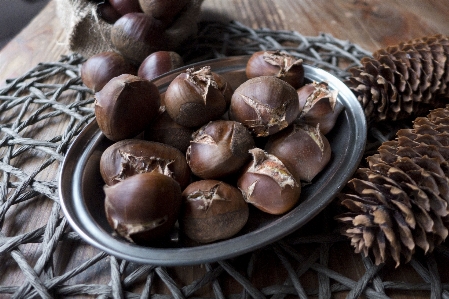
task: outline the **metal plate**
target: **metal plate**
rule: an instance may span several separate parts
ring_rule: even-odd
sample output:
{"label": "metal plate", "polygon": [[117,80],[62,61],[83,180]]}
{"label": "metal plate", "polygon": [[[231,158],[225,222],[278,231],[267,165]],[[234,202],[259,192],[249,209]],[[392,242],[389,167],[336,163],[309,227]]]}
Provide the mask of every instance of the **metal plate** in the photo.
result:
{"label": "metal plate", "polygon": [[[71,146],[66,156],[60,174],[59,191],[63,210],[71,225],[77,233],[90,244],[114,256],[138,263],[171,266],[190,265],[226,259],[249,252],[280,239],[298,229],[314,217],[330,203],[350,178],[358,166],[362,156],[366,140],[366,122],[361,106],[353,94],[344,83],[326,71],[305,65],[305,78],[311,81],[327,81],[331,89],[339,90],[338,100],[346,107],[339,117],[336,127],[327,135],[332,148],[332,158],[327,167],[315,178],[313,183],[303,188],[300,203],[288,213],[280,216],[269,215],[251,208],[250,220],[238,235],[230,239],[199,246],[190,246],[181,242],[172,247],[162,248],[140,246],[113,236],[105,216],[103,185],[99,170],[99,161],[102,153],[111,143],[100,131],[95,121],[86,126]],[[171,81],[182,71],[189,67],[210,66],[213,71],[222,75],[231,83],[234,88],[246,80],[245,69],[248,56],[241,56],[201,62],[197,64],[188,66],[166,74],[154,81],[162,94]]]}

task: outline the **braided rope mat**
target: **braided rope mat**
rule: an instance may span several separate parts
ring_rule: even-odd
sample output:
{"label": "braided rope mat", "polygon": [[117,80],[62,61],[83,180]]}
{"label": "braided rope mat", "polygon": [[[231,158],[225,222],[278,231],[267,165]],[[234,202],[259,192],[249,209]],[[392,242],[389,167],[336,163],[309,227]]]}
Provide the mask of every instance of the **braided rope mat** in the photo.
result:
{"label": "braided rope mat", "polygon": [[[75,54],[62,57],[60,61],[40,64],[19,78],[8,80],[0,93],[0,298],[94,297],[101,298],[268,298],[281,299],[289,297],[310,298],[348,297],[387,298],[396,294],[412,294],[419,291],[433,298],[449,298],[449,283],[442,283],[449,278],[439,265],[448,264],[449,249],[441,244],[432,254],[425,256],[419,254],[408,264],[403,266],[409,271],[418,273],[422,280],[415,283],[408,283],[392,280],[396,270],[389,264],[375,266],[369,258],[354,254],[348,240],[336,231],[333,216],[337,208],[332,204],[299,231],[273,244],[236,258],[193,267],[163,267],[136,264],[117,259],[91,247],[70,229],[59,205],[57,173],[68,147],[86,124],[94,118],[92,92],[83,85],[79,76],[79,67],[84,57]],[[197,41],[185,49],[184,58],[189,62],[234,55],[249,54],[259,50],[274,49],[285,50],[309,63],[326,69],[343,79],[348,75],[347,69],[369,53],[357,46],[325,34],[315,37],[305,37],[296,32],[251,29],[235,22],[229,24],[203,23]],[[337,271],[342,264],[356,259],[361,266],[359,277],[349,277]],[[81,249],[90,254],[83,261],[67,262],[67,251]],[[200,275],[191,281],[180,281],[176,271],[194,271]],[[274,268],[281,280],[274,280],[266,271]],[[99,272],[110,282],[102,285],[97,282]],[[25,219],[42,222],[40,228]],[[268,268],[267,261],[275,261],[276,267]],[[11,278],[15,272],[23,273],[21,277]],[[74,266],[68,269],[64,265]],[[23,227],[16,227],[19,222]]]}

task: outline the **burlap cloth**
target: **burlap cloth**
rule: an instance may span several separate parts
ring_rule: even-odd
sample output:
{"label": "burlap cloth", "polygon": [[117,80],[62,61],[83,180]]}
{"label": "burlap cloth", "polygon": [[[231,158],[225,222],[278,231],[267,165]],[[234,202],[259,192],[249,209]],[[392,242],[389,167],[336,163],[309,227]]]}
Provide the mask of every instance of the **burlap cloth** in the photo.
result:
{"label": "burlap cloth", "polygon": [[[66,30],[66,39],[64,42],[67,46],[68,50],[82,55],[87,58],[95,54],[105,51],[116,50],[111,40],[110,32],[113,25],[106,22],[98,15],[95,2],[85,0],[55,0],[57,9],[57,15]],[[191,38],[197,33],[198,29],[197,25],[203,0],[192,0],[189,6],[176,21],[167,28],[165,32],[168,41],[167,48],[175,50],[184,42],[189,38]]]}

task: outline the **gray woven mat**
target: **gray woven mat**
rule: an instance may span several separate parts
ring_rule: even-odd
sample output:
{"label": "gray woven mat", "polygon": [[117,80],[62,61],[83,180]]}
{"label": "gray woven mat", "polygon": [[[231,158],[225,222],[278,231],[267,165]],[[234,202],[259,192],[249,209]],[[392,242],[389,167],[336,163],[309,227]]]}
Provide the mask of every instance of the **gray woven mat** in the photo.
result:
{"label": "gray woven mat", "polygon": [[[67,264],[67,255],[60,252],[83,246],[89,248],[70,228],[60,209],[57,185],[57,173],[68,147],[87,123],[93,119],[93,93],[81,84],[78,67],[84,58],[75,54],[62,57],[60,61],[40,64],[19,78],[9,80],[0,92],[0,298],[42,298],[91,296],[101,298],[204,298],[204,293],[217,298],[267,298],[282,299],[288,297],[306,298],[310,297],[329,298],[341,293],[348,298],[357,298],[363,295],[368,298],[387,298],[395,294],[411,295],[418,291],[432,298],[449,298],[449,287],[447,274],[443,265],[448,263],[449,251],[446,246],[439,246],[431,255],[415,257],[408,265],[402,266],[417,273],[423,279],[415,283],[403,283],[393,275],[396,270],[389,264],[376,266],[367,258],[354,254],[348,240],[337,233],[333,219],[336,207],[331,205],[301,230],[276,243],[236,258],[200,266],[200,278],[187,282],[178,280],[175,268],[136,264],[115,258],[92,248],[95,254],[80,261],[72,268],[66,269],[60,264]],[[343,79],[348,75],[347,68],[358,64],[362,57],[370,54],[356,45],[325,35],[307,37],[292,31],[255,30],[233,22],[229,24],[208,23],[202,24],[198,40],[185,48],[184,58],[189,62],[234,55],[250,54],[258,50],[273,49],[285,50],[309,63],[325,69]],[[331,257],[336,256],[362,261],[359,278],[350,277],[337,271]],[[277,278],[284,276],[282,280],[271,279],[265,264],[268,258],[278,264]],[[25,218],[42,219],[42,227],[26,226],[16,227],[16,222],[27,224]],[[110,281],[100,285],[94,276],[99,272]],[[27,161],[33,161],[33,168],[27,167]],[[228,291],[229,285],[237,286]],[[45,140],[38,136],[48,136]]]}

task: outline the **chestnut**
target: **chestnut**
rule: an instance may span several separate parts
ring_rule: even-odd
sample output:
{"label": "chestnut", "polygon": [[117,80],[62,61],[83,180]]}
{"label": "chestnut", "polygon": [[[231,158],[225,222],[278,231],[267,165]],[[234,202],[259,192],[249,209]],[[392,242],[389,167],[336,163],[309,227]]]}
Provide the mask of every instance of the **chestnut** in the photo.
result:
{"label": "chestnut", "polygon": [[180,225],[181,231],[192,240],[202,243],[208,243],[232,237],[236,234],[243,228],[247,221],[249,216],[249,208],[243,197],[241,192],[236,187],[217,180],[201,180],[192,183],[182,193],[183,206],[180,218]]}
{"label": "chestnut", "polygon": [[295,57],[287,53],[276,50],[277,51],[259,51],[252,54],[247,63],[246,68],[246,74],[248,78],[252,78],[262,76],[274,76],[290,84],[293,88],[298,89],[304,84],[304,73],[303,60],[295,58]]}
{"label": "chestnut", "polygon": [[108,0],[109,2],[116,11],[122,15],[124,15],[128,13],[137,12],[142,12],[140,5],[138,0]]}
{"label": "chestnut", "polygon": [[158,51],[151,54],[147,57],[144,60],[140,65],[138,70],[137,75],[148,80],[152,80],[157,77],[163,74],[180,67],[184,65],[183,59],[178,53],[171,51]]}
{"label": "chestnut", "polygon": [[145,13],[150,15],[157,19],[161,20],[167,24],[171,24],[173,20],[190,1],[191,0],[138,0],[141,8]]}
{"label": "chestnut", "polygon": [[144,139],[147,140],[163,143],[172,146],[185,153],[190,145],[191,137],[195,130],[194,128],[185,127],[180,125],[173,121],[165,110],[165,106],[161,106],[160,113],[152,123],[145,129],[144,134]]}
{"label": "chestnut", "polygon": [[338,90],[331,91],[327,83],[325,82],[314,82],[304,86],[297,90],[298,94],[299,104],[302,109],[298,117],[297,121],[315,127],[319,124],[320,131],[324,134],[327,134],[335,125],[338,116],[344,108],[344,105],[337,101]]}
{"label": "chestnut", "polygon": [[110,24],[114,24],[122,15],[111,5],[109,1],[100,1],[97,5],[96,11],[97,13],[101,18],[101,19]]}
{"label": "chestnut", "polygon": [[238,87],[233,94],[229,111],[230,119],[236,121],[240,122],[250,129],[256,136],[261,137],[271,135],[285,128],[295,120],[300,111],[297,92],[291,85],[273,76],[262,76],[247,80]]}
{"label": "chestnut", "polygon": [[130,74],[123,74],[110,80],[100,91],[95,94],[95,116],[100,129],[109,140],[116,141],[134,137],[145,129],[146,126],[157,116],[160,105],[160,96],[159,91],[155,84],[149,81]]}
{"label": "chestnut", "polygon": [[136,68],[126,59],[119,53],[112,51],[106,51],[94,55],[87,59],[82,65],[80,71],[82,80],[84,84],[95,92],[100,91],[104,86],[108,82],[113,78],[123,74],[129,74],[136,75],[137,73]]}
{"label": "chestnut", "polygon": [[252,155],[252,160],[247,166],[237,181],[237,186],[243,194],[245,201],[253,205],[260,210],[270,214],[277,215],[285,213],[293,208],[299,200],[301,191],[301,185],[295,179],[283,163],[275,156],[270,154],[259,148],[255,148],[250,151]]}
{"label": "chestnut", "polygon": [[190,177],[191,173],[186,161],[184,154],[175,148],[165,144],[143,140],[135,139],[127,139],[115,143],[108,147],[102,154],[100,160],[100,172],[103,179],[107,185],[112,185],[121,182],[129,177],[139,173],[150,172],[158,172],[164,174],[173,178],[180,184],[181,188],[185,188],[190,182]]}
{"label": "chestnut", "polygon": [[167,50],[167,41],[164,32],[165,28],[161,22],[144,13],[135,13],[127,13],[115,22],[111,29],[111,40],[116,49],[124,56],[139,66],[145,58],[155,51]]}
{"label": "chestnut", "polygon": [[219,88],[215,80],[212,71],[208,65],[198,70],[191,68],[180,74],[170,83],[165,93],[165,102],[166,110],[172,119],[177,123],[183,126],[190,127],[199,127],[213,120],[219,119],[228,109],[228,105],[221,90]]}
{"label": "chestnut", "polygon": [[317,174],[322,171],[331,159],[331,148],[329,142],[319,129],[319,125],[316,127],[305,125],[293,124],[293,125],[275,135],[271,136],[265,146],[265,150],[270,154],[274,155],[281,160],[293,175],[295,179],[310,183]]}
{"label": "chestnut", "polygon": [[193,173],[199,177],[205,179],[222,178],[238,171],[250,158],[249,150],[254,147],[254,140],[248,129],[238,122],[223,120],[218,120],[210,122],[201,128],[192,135],[192,140],[186,154],[187,161]]}
{"label": "chestnut", "polygon": [[181,188],[175,180],[165,175],[155,172],[138,174],[111,186],[104,186],[105,198],[105,210],[108,223],[118,235],[133,243],[145,245],[150,245],[153,243],[157,243],[168,236],[178,218],[182,202]]}

